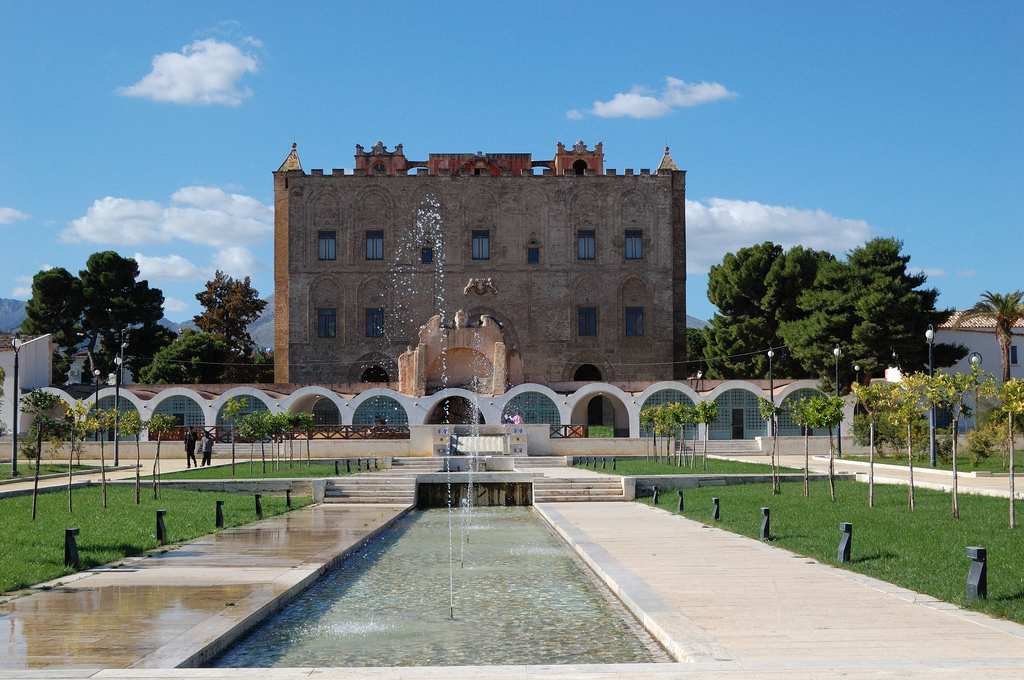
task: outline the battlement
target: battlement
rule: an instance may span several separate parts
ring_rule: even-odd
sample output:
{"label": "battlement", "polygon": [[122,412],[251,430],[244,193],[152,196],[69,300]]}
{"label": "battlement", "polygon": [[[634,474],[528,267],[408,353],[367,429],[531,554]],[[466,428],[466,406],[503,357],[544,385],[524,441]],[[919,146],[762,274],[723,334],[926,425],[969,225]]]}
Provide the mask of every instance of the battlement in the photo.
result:
{"label": "battlement", "polygon": [[[644,168],[637,171],[629,167],[620,174],[617,169],[611,168],[605,169],[603,175],[594,169],[586,169],[582,175],[577,175],[571,167],[563,169],[559,174],[552,168],[542,167],[542,173],[535,173],[536,168],[522,168],[517,172],[510,169],[501,169],[497,172],[475,172],[476,168],[461,168],[454,171],[448,168],[440,168],[432,172],[429,167],[414,167],[412,172],[391,175],[382,173],[378,175],[361,168],[349,169],[333,168],[328,176],[335,177],[375,177],[382,176],[399,178],[406,177],[509,177],[563,177],[567,176],[602,177],[621,177],[670,176],[674,172],[686,172],[678,170],[659,169],[654,171]],[[304,176],[319,177],[327,175],[323,169],[313,168],[307,173],[300,169],[283,171],[290,176]]]}

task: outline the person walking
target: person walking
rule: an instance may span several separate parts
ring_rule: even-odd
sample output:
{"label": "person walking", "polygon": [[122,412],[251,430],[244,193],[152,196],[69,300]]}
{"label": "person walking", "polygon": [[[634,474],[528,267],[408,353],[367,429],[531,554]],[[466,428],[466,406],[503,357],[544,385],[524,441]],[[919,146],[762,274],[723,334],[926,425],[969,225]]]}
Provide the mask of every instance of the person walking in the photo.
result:
{"label": "person walking", "polygon": [[197,442],[197,435],[194,428],[189,428],[186,432],[184,445],[185,445],[187,469],[194,465],[198,468],[198,464],[196,461],[195,451]]}
{"label": "person walking", "polygon": [[202,452],[203,456],[201,465],[205,466],[209,466],[213,463],[211,461],[214,443],[214,438],[212,432],[206,432],[205,437],[202,443]]}

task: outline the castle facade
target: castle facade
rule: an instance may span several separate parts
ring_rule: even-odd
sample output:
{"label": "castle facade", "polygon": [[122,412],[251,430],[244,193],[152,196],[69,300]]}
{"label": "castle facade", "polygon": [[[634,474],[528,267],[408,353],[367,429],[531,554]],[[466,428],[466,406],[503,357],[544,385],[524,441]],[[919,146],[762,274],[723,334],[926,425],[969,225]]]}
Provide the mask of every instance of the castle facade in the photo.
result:
{"label": "castle facade", "polygon": [[568,149],[560,143],[552,160],[535,160],[530,153],[430,154],[426,162],[406,159],[401,144],[391,151],[379,142],[369,150],[356,146],[354,173],[302,169],[295,147],[275,174],[275,382],[283,383],[389,382],[412,396],[454,386],[497,395],[520,383],[685,379],[685,177],[666,151],[656,171],[606,170],[601,143],[591,150],[582,141]]}

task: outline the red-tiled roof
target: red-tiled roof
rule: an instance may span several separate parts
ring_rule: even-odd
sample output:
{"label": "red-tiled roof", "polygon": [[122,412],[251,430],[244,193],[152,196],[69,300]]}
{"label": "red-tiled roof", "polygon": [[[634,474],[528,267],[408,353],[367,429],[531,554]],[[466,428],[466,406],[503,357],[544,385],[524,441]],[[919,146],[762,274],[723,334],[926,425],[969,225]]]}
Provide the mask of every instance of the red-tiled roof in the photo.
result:
{"label": "red-tiled roof", "polygon": [[[938,327],[941,330],[977,330],[994,331],[995,327],[995,322],[993,319],[984,317],[977,317],[969,319],[964,322],[957,328],[954,327],[958,319],[964,314],[966,310],[958,310],[953,313],[949,320]],[[1013,328],[1017,328],[1024,329],[1024,318],[1014,323]]]}

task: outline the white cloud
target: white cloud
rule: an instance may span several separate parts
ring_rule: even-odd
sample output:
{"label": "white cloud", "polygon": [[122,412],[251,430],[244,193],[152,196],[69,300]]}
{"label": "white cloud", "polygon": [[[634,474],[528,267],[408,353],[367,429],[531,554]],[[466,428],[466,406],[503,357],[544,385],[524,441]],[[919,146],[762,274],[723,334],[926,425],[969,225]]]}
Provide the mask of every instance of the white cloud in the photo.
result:
{"label": "white cloud", "polygon": [[911,274],[917,274],[924,273],[928,278],[943,277],[948,274],[945,270],[938,268],[924,268],[909,266],[911,267],[907,267],[907,272]]}
{"label": "white cloud", "polygon": [[[221,104],[236,106],[253,93],[249,88],[240,90],[235,86],[245,74],[257,72],[257,62],[255,58],[242,52],[234,45],[212,39],[196,41],[184,47],[181,53],[164,53],[155,56],[152,61],[153,70],[134,85],[116,89],[117,94],[151,99],[155,101],[197,105]],[[248,37],[247,43],[258,47],[258,41]]]}
{"label": "white cloud", "polygon": [[0,225],[5,225],[12,224],[15,222],[25,220],[29,218],[29,215],[12,208],[0,207]]}
{"label": "white cloud", "polygon": [[139,267],[141,279],[154,280],[206,281],[213,277],[213,270],[209,268],[201,268],[188,259],[178,255],[150,257],[137,252],[133,256]]}
{"label": "white cloud", "polygon": [[184,302],[173,298],[165,297],[164,302],[164,308],[165,312],[182,313],[190,311],[190,306]]}
{"label": "white cloud", "polygon": [[255,272],[266,271],[270,268],[245,247],[230,247],[221,249],[214,258],[216,266],[230,276],[237,278],[251,275]]}
{"label": "white cloud", "polygon": [[84,217],[74,220],[60,236],[66,242],[87,242],[127,245],[165,243],[175,239],[198,245],[220,247],[256,244],[270,238],[273,228],[273,209],[248,196],[228,193],[219,188],[192,186],[178,190],[172,196],[173,205],[165,207],[154,201],[106,197],[95,201]]}
{"label": "white cloud", "polygon": [[26,299],[30,298],[32,293],[31,290],[32,277],[28,276],[15,276],[15,281],[20,284],[14,287],[11,293],[12,298],[17,299]]}
{"label": "white cloud", "polygon": [[[593,107],[589,112],[594,115],[607,118],[626,116],[639,119],[665,116],[677,108],[690,107],[723,99],[730,99],[739,96],[719,83],[688,83],[672,77],[667,77],[665,89],[657,95],[645,88],[636,85],[629,93],[618,93],[608,102],[595,101]],[[567,112],[567,117],[573,120],[582,119],[582,114],[576,109]]]}
{"label": "white cloud", "polygon": [[957,276],[962,277],[967,277],[978,276],[978,271],[971,269],[963,271],[956,271]]}
{"label": "white cloud", "polygon": [[786,248],[798,245],[839,254],[863,243],[872,236],[873,229],[864,221],[838,218],[822,210],[804,210],[787,207],[765,205],[757,202],[712,198],[702,202],[686,200],[687,242],[687,269],[694,274],[706,274],[712,265],[720,263],[725,254],[769,240]]}

